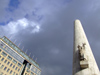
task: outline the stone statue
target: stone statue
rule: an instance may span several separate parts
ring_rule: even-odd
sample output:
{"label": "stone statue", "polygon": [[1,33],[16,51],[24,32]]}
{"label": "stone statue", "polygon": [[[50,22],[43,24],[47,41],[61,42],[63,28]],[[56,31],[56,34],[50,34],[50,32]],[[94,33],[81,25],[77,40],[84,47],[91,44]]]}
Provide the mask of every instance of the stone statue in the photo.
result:
{"label": "stone statue", "polygon": [[82,46],[78,45],[79,54],[81,62],[82,60],[86,60],[85,55],[84,57],[85,51],[85,46],[86,44],[84,42]]}

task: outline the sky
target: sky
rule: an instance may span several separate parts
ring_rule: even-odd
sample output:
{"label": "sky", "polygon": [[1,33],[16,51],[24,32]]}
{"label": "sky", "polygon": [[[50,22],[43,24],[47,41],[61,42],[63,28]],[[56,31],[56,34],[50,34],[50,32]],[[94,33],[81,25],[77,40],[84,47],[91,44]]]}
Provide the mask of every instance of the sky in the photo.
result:
{"label": "sky", "polygon": [[[96,60],[99,68],[100,68],[100,53],[99,55],[100,49],[100,4],[100,0],[0,0],[0,37],[5,36],[7,37],[18,46],[19,42],[20,44],[19,48],[23,49],[24,53],[27,49],[27,55],[30,55],[30,57],[35,57],[32,59],[36,60],[37,58],[37,63],[38,63],[40,67],[42,72],[41,75],[72,75],[72,67],[73,47],[73,31],[74,21],[75,19],[79,19],[82,23],[83,27],[85,31],[91,47]],[[31,56],[30,54],[31,52]]]}

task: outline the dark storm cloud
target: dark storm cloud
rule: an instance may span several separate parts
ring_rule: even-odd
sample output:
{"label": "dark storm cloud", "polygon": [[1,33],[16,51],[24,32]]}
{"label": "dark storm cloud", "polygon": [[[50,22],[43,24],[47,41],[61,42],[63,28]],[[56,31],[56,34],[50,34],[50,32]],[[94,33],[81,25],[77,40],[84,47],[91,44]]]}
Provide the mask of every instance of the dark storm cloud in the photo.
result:
{"label": "dark storm cloud", "polygon": [[[35,60],[37,57],[37,61],[40,65],[42,71],[42,75],[72,75],[72,67],[73,41],[73,24],[75,19],[80,19],[82,23],[84,28],[93,50],[95,56],[98,64],[100,68],[100,66],[99,61],[100,63],[99,56],[100,58],[99,51],[100,51],[99,48],[100,41],[99,36],[100,38],[99,30],[100,32],[100,25],[99,27],[100,21],[100,15],[99,17],[100,9],[99,7],[100,1],[98,0],[93,1],[89,0],[80,1],[78,0],[39,0],[29,0],[23,1],[24,0],[20,1],[19,9],[14,10],[13,14],[12,12],[9,13],[13,19],[17,20],[17,19],[25,17],[28,21],[29,20],[33,22],[35,21],[39,22],[40,26],[40,31],[37,33],[31,33],[31,31],[33,28],[30,24],[26,28],[16,27],[18,28],[16,33],[12,34],[14,36],[12,40],[13,42],[15,38],[16,39],[19,40],[16,44],[22,40],[22,43],[20,47],[21,49],[24,45],[24,52],[25,52],[27,48],[28,50],[27,54],[29,55],[31,51],[31,58],[34,54],[35,57],[34,58]],[[1,29],[0,27],[0,32],[3,30],[6,36],[7,34],[6,30],[3,26]],[[39,18],[42,21],[38,21],[38,16],[42,16],[42,18]],[[0,14],[1,16],[2,14],[2,13]],[[21,13],[19,14],[16,13]]]}

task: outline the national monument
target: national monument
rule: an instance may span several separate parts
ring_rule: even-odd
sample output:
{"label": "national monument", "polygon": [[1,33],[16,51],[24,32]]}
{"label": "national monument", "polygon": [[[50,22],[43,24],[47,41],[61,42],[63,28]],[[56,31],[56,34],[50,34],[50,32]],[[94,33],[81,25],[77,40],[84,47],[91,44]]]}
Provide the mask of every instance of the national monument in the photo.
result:
{"label": "national monument", "polygon": [[91,49],[86,36],[80,21],[79,20],[75,20],[74,25],[74,41],[73,56],[73,75],[100,75],[100,73],[96,62]]}

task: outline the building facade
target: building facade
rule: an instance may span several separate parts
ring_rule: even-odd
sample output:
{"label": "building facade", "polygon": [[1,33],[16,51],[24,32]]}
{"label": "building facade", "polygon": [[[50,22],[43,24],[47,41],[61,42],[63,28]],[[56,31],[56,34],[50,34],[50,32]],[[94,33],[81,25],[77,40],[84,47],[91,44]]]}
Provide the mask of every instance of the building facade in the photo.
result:
{"label": "building facade", "polygon": [[41,70],[38,64],[32,59],[21,50],[19,49],[21,48],[19,48],[6,37],[5,36],[1,38],[0,39],[0,75],[41,75]]}

